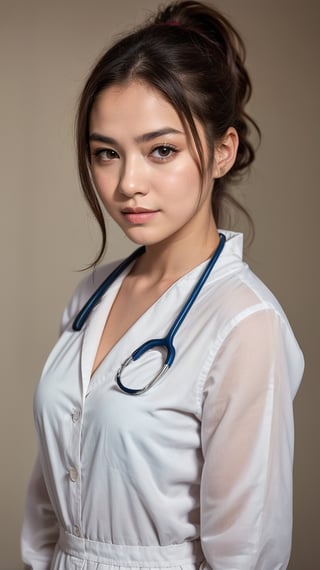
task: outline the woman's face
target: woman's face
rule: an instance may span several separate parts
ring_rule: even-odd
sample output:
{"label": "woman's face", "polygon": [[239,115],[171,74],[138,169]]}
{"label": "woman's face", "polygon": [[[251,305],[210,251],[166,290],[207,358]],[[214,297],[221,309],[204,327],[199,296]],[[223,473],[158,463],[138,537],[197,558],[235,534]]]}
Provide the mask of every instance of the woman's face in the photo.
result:
{"label": "woman's face", "polygon": [[[150,245],[169,240],[175,240],[183,238],[194,240],[213,224],[210,199],[213,183],[213,176],[208,176],[207,182],[202,181],[192,148],[176,111],[163,97],[160,93],[143,83],[134,81],[128,84],[111,86],[100,93],[93,107],[90,119],[90,147],[92,176],[97,191],[107,211],[130,239],[139,244]],[[203,129],[197,125],[202,144],[206,148]]]}

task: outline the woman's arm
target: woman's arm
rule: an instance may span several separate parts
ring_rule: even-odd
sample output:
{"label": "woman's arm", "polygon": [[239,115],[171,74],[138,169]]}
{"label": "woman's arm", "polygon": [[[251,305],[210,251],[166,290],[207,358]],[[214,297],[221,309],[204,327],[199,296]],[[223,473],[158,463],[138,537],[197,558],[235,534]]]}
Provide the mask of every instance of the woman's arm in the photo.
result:
{"label": "woman's arm", "polygon": [[202,437],[204,464],[201,491],[201,533],[202,547],[208,566],[215,570],[281,570],[287,568],[291,547],[292,515],[292,468],[294,435],[292,401],[303,372],[303,358],[289,327],[273,310],[260,310],[239,322],[225,340],[214,361],[204,394]]}
{"label": "woman's arm", "polygon": [[59,528],[57,519],[53,511],[46,487],[43,477],[40,462],[38,457],[35,464],[28,487],[25,514],[23,523],[21,541],[22,559],[25,564],[25,568],[33,570],[49,570],[51,563],[55,546],[59,535]]}

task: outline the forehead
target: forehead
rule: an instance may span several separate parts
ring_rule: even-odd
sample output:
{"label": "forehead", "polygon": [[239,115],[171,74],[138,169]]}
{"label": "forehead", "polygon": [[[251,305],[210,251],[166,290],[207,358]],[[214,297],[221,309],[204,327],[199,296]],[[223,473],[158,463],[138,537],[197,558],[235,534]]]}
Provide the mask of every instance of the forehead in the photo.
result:
{"label": "forehead", "polygon": [[131,128],[135,130],[144,131],[147,129],[157,129],[167,125],[184,131],[182,123],[175,109],[165,98],[160,92],[145,83],[135,81],[122,85],[113,85],[105,89],[99,93],[91,111],[90,118],[90,131],[103,128],[118,128],[125,127],[128,132]]}

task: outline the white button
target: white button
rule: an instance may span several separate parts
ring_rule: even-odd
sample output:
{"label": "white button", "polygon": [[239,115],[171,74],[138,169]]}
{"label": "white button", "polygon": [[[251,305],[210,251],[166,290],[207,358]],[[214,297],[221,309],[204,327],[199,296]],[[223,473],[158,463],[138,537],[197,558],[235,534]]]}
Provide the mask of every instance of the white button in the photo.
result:
{"label": "white button", "polygon": [[80,529],[79,526],[75,525],[73,528],[74,535],[78,537],[82,536],[81,535]]}
{"label": "white button", "polygon": [[78,473],[75,467],[71,467],[73,468],[70,468],[69,472],[69,476],[71,480],[71,481],[76,482],[78,478]]}
{"label": "white button", "polygon": [[74,409],[73,413],[72,414],[72,419],[74,423],[78,421],[80,418],[81,414],[81,410],[79,409]]}

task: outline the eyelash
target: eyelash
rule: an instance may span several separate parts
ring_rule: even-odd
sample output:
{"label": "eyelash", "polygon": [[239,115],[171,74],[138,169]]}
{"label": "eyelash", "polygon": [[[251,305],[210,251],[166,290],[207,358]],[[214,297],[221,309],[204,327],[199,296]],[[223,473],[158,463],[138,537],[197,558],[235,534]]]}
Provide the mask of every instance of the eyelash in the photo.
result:
{"label": "eyelash", "polygon": [[[160,162],[165,161],[169,159],[178,152],[176,147],[171,144],[159,144],[151,150],[150,154],[156,161]],[[119,154],[115,150],[106,148],[101,149],[97,148],[92,152],[92,156],[104,163],[109,162],[115,159],[119,158]],[[165,150],[169,151],[169,154],[165,156],[154,156],[154,153],[157,151]],[[103,158],[104,154],[108,156],[107,158]]]}
{"label": "eyelash", "polygon": [[[102,162],[107,162],[119,157],[118,153],[115,150],[111,149],[105,149],[107,148],[100,149],[98,148],[93,151],[92,156],[94,156],[94,157]],[[105,154],[112,153],[113,156],[106,159],[102,156],[105,152]]]}
{"label": "eyelash", "polygon": [[177,153],[177,149],[174,145],[168,144],[160,144],[153,148],[151,152],[151,155],[157,151],[165,149],[170,151],[170,154],[165,156],[160,157],[162,156],[154,157],[155,159],[159,161],[164,161],[171,158],[173,155]]}

